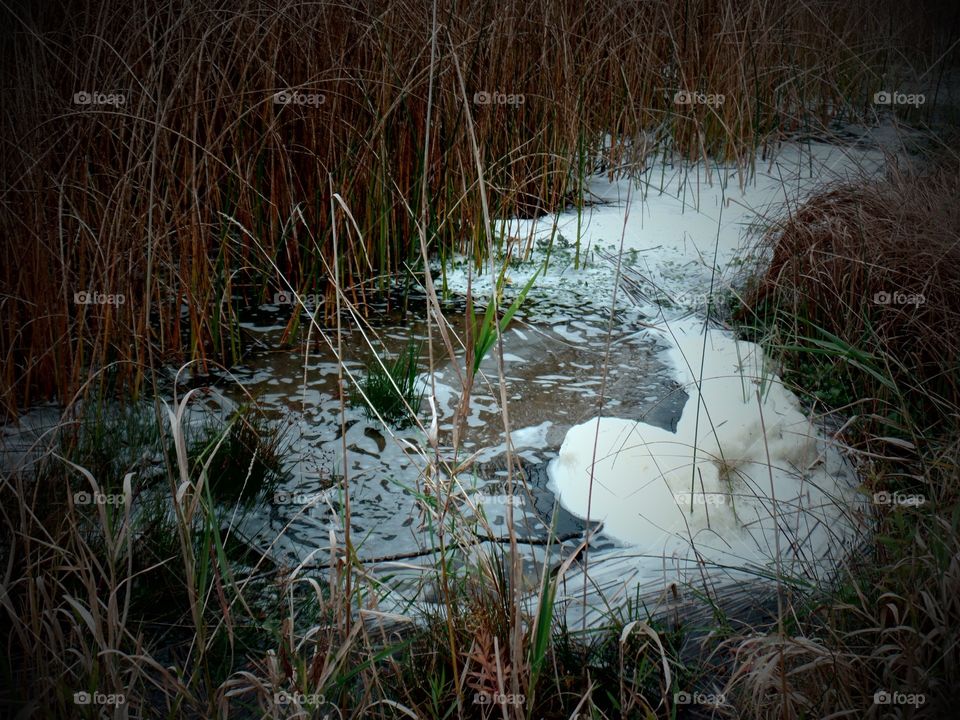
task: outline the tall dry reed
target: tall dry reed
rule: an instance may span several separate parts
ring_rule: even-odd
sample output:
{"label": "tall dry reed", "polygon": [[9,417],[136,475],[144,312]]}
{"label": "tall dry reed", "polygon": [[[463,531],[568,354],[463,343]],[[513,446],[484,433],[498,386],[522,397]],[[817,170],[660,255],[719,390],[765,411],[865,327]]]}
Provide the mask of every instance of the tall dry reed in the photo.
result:
{"label": "tall dry reed", "polygon": [[[722,157],[748,169],[754,155],[782,133],[815,128],[866,103],[882,85],[881,72],[913,46],[931,63],[943,43],[907,44],[933,25],[923,13],[907,13],[899,5],[661,0],[641,3],[438,3],[436,38],[431,42],[431,3],[400,0],[351,6],[332,2],[100,4],[78,0],[53,8],[12,10],[0,45],[4,88],[0,281],[0,381],[5,415],[37,399],[68,396],[94,371],[110,366],[119,386],[136,392],[153,364],[184,359],[230,364],[243,352],[239,310],[289,289],[326,296],[325,319],[333,318],[332,286],[339,283],[361,306],[370,291],[419,257],[416,225],[424,207],[430,256],[464,250],[481,263],[489,249],[464,105],[469,105],[494,219],[552,211],[578,199],[578,176],[594,168],[593,157],[612,174],[662,142],[685,158]],[[331,193],[338,193],[351,212],[337,217],[343,263],[332,279]],[[124,297],[124,304],[74,302],[82,292]],[[723,98],[723,103],[676,103],[678,91]],[[227,217],[250,229],[257,243],[236,232]],[[467,98],[459,91],[457,58]],[[292,102],[274,102],[279,91]]]}

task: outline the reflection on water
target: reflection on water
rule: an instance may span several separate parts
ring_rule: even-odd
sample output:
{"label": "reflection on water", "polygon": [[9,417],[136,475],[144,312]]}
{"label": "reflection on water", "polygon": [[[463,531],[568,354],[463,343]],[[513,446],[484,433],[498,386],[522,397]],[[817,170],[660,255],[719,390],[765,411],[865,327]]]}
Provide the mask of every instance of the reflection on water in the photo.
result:
{"label": "reflection on water", "polygon": [[[457,502],[467,518],[480,506],[489,525],[479,535],[505,536],[507,507],[512,505],[517,535],[533,544],[544,539],[551,521],[560,537],[573,538],[585,525],[561,509],[546,486],[546,463],[555,456],[569,427],[599,414],[641,420],[673,428],[686,398],[657,354],[662,347],[636,314],[618,313],[611,324],[610,311],[584,297],[576,308],[531,296],[503,337],[503,356],[512,442],[520,462],[513,495],[507,496],[507,462],[495,349],[484,361],[474,387],[458,460],[473,456],[467,471],[458,474]],[[298,562],[317,550],[310,562],[325,563],[332,529],[341,544],[343,500],[339,481],[346,472],[350,490],[352,540],[365,560],[416,554],[436,542],[424,532],[424,518],[414,496],[430,489],[424,475],[426,463],[416,448],[429,449],[424,432],[415,426],[402,430],[388,429],[349,404],[341,420],[337,357],[323,338],[307,347],[259,352],[233,373],[271,416],[288,424],[290,482],[268,504],[246,518],[242,531],[253,544],[275,556]],[[413,300],[407,313],[372,312],[371,328],[343,327],[344,370],[359,377],[372,354],[366,338],[389,353],[400,351],[410,339],[423,342],[422,379],[429,393],[435,393],[441,455],[452,460],[452,420],[460,398],[459,376],[447,358],[437,359],[430,383],[423,304]],[[282,332],[277,310],[265,305],[243,326],[267,347],[276,347]],[[463,306],[450,306],[445,315],[457,337],[463,338]],[[430,405],[425,398],[418,416],[425,427],[431,423]],[[442,356],[442,345],[434,329],[434,357]],[[327,331],[331,346],[336,347],[336,337]],[[458,349],[458,362],[463,366],[463,348]]]}

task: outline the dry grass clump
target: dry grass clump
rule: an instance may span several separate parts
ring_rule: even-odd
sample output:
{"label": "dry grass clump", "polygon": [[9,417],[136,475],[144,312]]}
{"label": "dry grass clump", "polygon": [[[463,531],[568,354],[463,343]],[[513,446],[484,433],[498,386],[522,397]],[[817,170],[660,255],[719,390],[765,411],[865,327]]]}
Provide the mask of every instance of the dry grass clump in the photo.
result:
{"label": "dry grass clump", "polygon": [[[836,586],[816,591],[804,606],[785,607],[782,632],[733,637],[725,644],[734,661],[727,688],[729,697],[754,709],[747,717],[825,717],[838,712],[866,718],[905,717],[951,718],[960,696],[960,534],[955,519],[960,500],[957,478],[960,465],[960,448],[955,440],[947,446],[929,450],[923,483],[925,502],[918,507],[879,507],[876,525],[868,542],[868,555],[850,561],[842,570]],[[886,463],[886,471],[903,471],[901,463]]]}
{"label": "dry grass clump", "polygon": [[[819,398],[835,405],[855,401],[854,413],[887,418],[893,431],[905,432],[908,426],[922,434],[960,404],[960,209],[955,202],[960,192],[960,174],[953,164],[922,172],[893,169],[882,181],[841,186],[817,195],[768,234],[763,243],[772,250],[772,262],[766,274],[746,296],[740,319],[758,322],[771,332],[773,345],[796,359],[787,363],[801,388],[820,390]],[[853,393],[837,393],[823,382],[829,377],[842,377]]]}
{"label": "dry grass clump", "polygon": [[872,523],[861,547],[843,564],[833,587],[819,589],[802,607],[791,603],[784,610],[776,632],[729,640],[735,664],[728,687],[731,694],[755,705],[758,717],[795,717],[849,714],[859,717],[948,717],[955,711],[960,683],[960,484],[960,387],[960,212],[955,201],[960,185],[958,167],[952,162],[914,172],[895,169],[882,179],[836,188],[812,198],[765,239],[774,255],[770,270],[747,294],[740,318],[749,318],[799,389],[848,419],[836,437],[857,464],[864,492],[873,496]]}
{"label": "dry grass clump", "polygon": [[848,685],[832,682],[837,677],[850,677],[860,669],[853,659],[836,652],[814,637],[782,637],[775,634],[759,635],[737,640],[734,644],[734,669],[728,682],[727,692],[730,698],[738,697],[750,710],[748,718],[765,718],[823,717],[836,708],[852,708],[862,704],[862,698],[855,698],[856,690]]}

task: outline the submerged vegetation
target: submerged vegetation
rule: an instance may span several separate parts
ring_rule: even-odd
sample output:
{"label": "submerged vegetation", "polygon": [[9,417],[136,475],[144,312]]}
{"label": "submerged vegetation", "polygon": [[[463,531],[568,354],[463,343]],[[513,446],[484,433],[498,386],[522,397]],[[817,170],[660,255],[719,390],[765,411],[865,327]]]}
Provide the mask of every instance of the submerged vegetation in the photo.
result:
{"label": "submerged vegetation", "polygon": [[[638,178],[650,159],[733,166],[741,183],[787,139],[827,134],[842,122],[875,120],[878,91],[924,89],[930,104],[884,108],[900,121],[928,121],[946,69],[957,68],[949,18],[937,4],[700,0],[497,3],[447,2],[118,4],[72,0],[56,8],[24,9],[0,39],[4,93],[0,270],[0,396],[9,419],[42,399],[60,402],[62,419],[0,476],[0,714],[34,718],[93,717],[116,710],[137,717],[495,718],[884,717],[893,696],[904,715],[948,716],[960,685],[960,210],[960,167],[950,142],[938,147],[939,162],[822,191],[767,226],[755,255],[769,259],[741,292],[705,306],[769,352],[788,384],[857,466],[872,528],[824,587],[771,574],[772,600],[753,598],[751,586],[728,589],[666,587],[661,597],[617,596],[594,627],[570,627],[557,599],[575,597],[566,577],[589,563],[590,530],[562,548],[551,528],[534,563],[520,552],[512,503],[530,490],[509,441],[496,480],[505,494],[503,536],[465,488],[480,454],[464,448],[474,384],[489,391],[506,437],[513,426],[502,339],[550,258],[580,270],[590,256],[581,242],[591,176]],[[272,304],[286,325],[284,352],[302,345],[304,387],[316,344],[336,348],[339,397],[316,410],[339,418],[340,474],[322,473],[316,494],[290,485],[290,436],[254,402],[196,418],[215,404],[204,378],[243,361],[251,347],[245,314]],[[370,558],[365,526],[351,513],[351,427],[362,414],[385,422],[364,439],[400,444],[416,476],[405,488],[427,550]],[[344,345],[345,326],[371,327],[364,317],[399,277],[422,288],[429,336],[390,355],[381,346],[360,374],[343,373],[375,348]],[[505,220],[576,211],[576,238],[546,240],[544,265],[506,301],[507,274],[530,260],[534,238],[511,237]],[[281,502],[323,518],[324,544],[295,554],[248,536],[244,517],[265,506],[278,539],[292,523]],[[454,259],[464,264],[468,290],[461,324],[449,323],[432,279]],[[436,428],[435,379],[442,369],[462,393],[448,427]],[[195,390],[167,399],[163,370],[182,361],[197,369]],[[391,572],[419,571],[414,600],[385,605]],[[481,274],[493,290],[480,311],[470,288]],[[595,340],[605,379],[612,340]],[[635,248],[622,261],[643,271],[644,257]]]}

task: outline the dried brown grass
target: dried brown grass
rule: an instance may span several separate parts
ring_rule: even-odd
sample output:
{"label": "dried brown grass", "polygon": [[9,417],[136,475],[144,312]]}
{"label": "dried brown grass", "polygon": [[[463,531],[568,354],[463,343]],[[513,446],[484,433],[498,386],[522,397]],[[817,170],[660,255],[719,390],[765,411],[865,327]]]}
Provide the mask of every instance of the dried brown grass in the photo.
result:
{"label": "dried brown grass", "polygon": [[922,433],[960,405],[960,209],[955,201],[960,194],[960,176],[953,158],[933,170],[918,171],[892,167],[884,180],[841,186],[817,195],[770,232],[763,242],[772,252],[772,263],[760,282],[746,296],[741,318],[775,320],[779,341],[792,347],[801,356],[816,345],[835,352],[834,367],[844,368],[861,395],[854,413],[888,418]]}
{"label": "dried brown grass", "polygon": [[[960,343],[960,213],[955,203],[960,181],[955,157],[910,172],[895,168],[884,178],[836,188],[814,197],[765,238],[774,260],[768,272],[747,296],[742,318],[760,319],[770,348],[796,380],[825,376],[850,400],[824,408],[847,418],[836,437],[857,465],[865,493],[907,493],[920,498],[914,505],[875,501],[865,546],[847,558],[834,584],[783,610],[779,631],[731,638],[725,646],[734,656],[727,692],[756,709],[755,717],[948,717],[955,711],[960,683],[960,541],[960,468],[958,366]],[[920,304],[874,302],[876,293],[924,295]]]}
{"label": "dried brown grass", "polygon": [[[351,7],[338,3],[219,3],[98,4],[75,0],[44,13],[18,9],[2,39],[5,149],[2,164],[0,379],[5,414],[41,398],[67,398],[90,373],[114,363],[119,387],[138,390],[153,365],[165,361],[233,362],[242,353],[239,308],[290,288],[327,297],[322,316],[332,319],[335,284],[358,302],[417,257],[420,207],[431,254],[463,250],[481,262],[495,241],[487,233],[471,138],[480,150],[493,220],[557,209],[575,198],[582,152],[615,173],[661,142],[688,158],[722,157],[748,168],[754,155],[784,133],[822,125],[878,90],[880,63],[908,52],[905,41],[930,25],[929,18],[889,2],[881,6],[729,0],[578,3],[438,3],[435,44],[429,2],[402,0]],[[725,96],[722,106],[676,105],[673,93],[683,89]],[[72,105],[75,92],[124,93],[124,105]],[[74,305],[74,292],[123,293],[124,305]],[[318,105],[276,105],[272,94],[289,90],[324,96]],[[470,103],[477,92],[524,95],[520,105]],[[333,222],[341,238],[339,276],[331,278]],[[351,216],[327,213],[333,192],[342,198]],[[466,104],[454,59],[460,59]],[[250,231],[253,241],[224,218]],[[936,54],[935,41],[921,51]]]}

